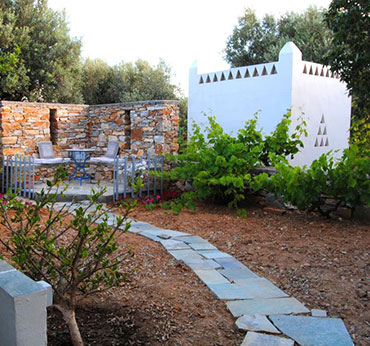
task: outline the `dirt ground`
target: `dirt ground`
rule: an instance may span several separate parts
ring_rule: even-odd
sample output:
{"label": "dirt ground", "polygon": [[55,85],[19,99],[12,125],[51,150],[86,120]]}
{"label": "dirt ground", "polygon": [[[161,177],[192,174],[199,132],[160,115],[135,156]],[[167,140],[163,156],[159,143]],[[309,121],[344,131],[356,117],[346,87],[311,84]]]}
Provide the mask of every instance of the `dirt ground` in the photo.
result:
{"label": "dirt ground", "polygon": [[133,217],[139,220],[146,221],[161,227],[187,232],[201,236],[222,250],[234,256],[259,275],[267,278],[289,294],[297,298],[309,308],[317,308],[327,310],[329,317],[339,317],[343,319],[356,345],[370,345],[370,230],[369,225],[348,220],[322,218],[318,215],[302,213],[295,211],[288,212],[283,215],[276,215],[257,208],[250,208],[246,219],[235,217],[235,213],[224,207],[203,205],[198,207],[197,212],[183,211],[178,217],[160,208],[150,212],[143,207],[136,211]]}
{"label": "dirt ground", "polygon": [[[339,317],[343,319],[356,345],[370,345],[370,281],[369,256],[370,242],[368,225],[345,220],[329,220],[313,214],[306,214],[295,211],[279,215],[272,214],[255,207],[249,208],[247,218],[241,219],[225,207],[206,205],[199,205],[196,212],[184,211],[177,216],[162,209],[148,211],[140,205],[130,217],[162,227],[199,235],[224,251],[233,255],[258,274],[267,278],[289,294],[297,298],[309,308],[326,309],[330,317]],[[234,319],[224,306],[188,268],[168,254],[159,244],[135,234],[124,234],[119,242],[121,251],[126,254],[123,268],[130,274],[123,288],[109,291],[84,302],[78,311],[77,316],[86,345],[240,345],[245,333],[241,333],[235,328]],[[58,313],[50,311],[48,315],[48,345],[54,346],[71,345],[67,329]]]}

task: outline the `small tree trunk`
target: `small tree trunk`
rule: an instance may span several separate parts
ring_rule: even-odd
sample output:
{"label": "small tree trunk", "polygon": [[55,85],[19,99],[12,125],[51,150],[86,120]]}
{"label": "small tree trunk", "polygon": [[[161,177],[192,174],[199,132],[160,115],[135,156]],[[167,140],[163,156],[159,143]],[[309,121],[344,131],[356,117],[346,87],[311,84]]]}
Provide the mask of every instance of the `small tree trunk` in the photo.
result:
{"label": "small tree trunk", "polygon": [[54,307],[56,307],[62,314],[64,319],[67,324],[70,334],[72,342],[74,346],[82,346],[84,345],[75,316],[75,311],[67,307],[55,304]]}

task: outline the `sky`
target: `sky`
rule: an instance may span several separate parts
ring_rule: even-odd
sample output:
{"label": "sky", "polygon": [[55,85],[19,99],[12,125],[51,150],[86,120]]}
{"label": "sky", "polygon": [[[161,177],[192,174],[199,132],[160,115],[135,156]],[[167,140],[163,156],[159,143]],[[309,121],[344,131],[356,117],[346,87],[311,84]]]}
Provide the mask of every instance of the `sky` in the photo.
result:
{"label": "sky", "polygon": [[244,9],[249,7],[255,10],[260,19],[266,14],[271,14],[277,17],[288,11],[301,12],[311,5],[327,8],[331,0],[196,0],[48,0],[49,6],[55,10],[65,10],[71,36],[82,39],[82,58],[99,58],[105,60],[108,64],[113,65],[123,62],[134,62],[138,59],[146,60],[153,65],[157,65],[161,57],[172,69],[172,82],[181,88],[185,97],[188,93],[188,70],[196,59],[199,73],[218,71],[230,68],[223,58],[227,39],[238,22],[238,17],[242,16]]}

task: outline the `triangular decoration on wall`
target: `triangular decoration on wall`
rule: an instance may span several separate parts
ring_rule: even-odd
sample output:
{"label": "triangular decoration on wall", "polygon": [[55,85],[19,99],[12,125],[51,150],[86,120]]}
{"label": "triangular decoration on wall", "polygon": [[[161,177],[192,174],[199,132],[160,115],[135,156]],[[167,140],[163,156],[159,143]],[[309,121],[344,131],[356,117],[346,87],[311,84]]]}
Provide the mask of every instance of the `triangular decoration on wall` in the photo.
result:
{"label": "triangular decoration on wall", "polygon": [[236,75],[236,79],[238,79],[242,78],[240,71],[238,70]]}
{"label": "triangular decoration on wall", "polygon": [[322,67],[320,75],[321,76],[323,77],[324,75],[324,67]]}
{"label": "triangular decoration on wall", "polygon": [[234,78],[231,71],[230,71],[228,76],[228,80],[230,80],[234,79]]}
{"label": "triangular decoration on wall", "polygon": [[303,73],[306,74],[307,74],[307,68],[305,64],[304,66]]}
{"label": "triangular decoration on wall", "polygon": [[274,64],[271,70],[270,74],[277,74],[277,71],[275,66]]}
{"label": "triangular decoration on wall", "polygon": [[263,67],[262,76],[268,75],[267,71],[265,66]]}
{"label": "triangular decoration on wall", "polygon": [[327,70],[326,75],[326,77],[330,77],[329,70]]}
{"label": "triangular decoration on wall", "polygon": [[206,83],[210,83],[211,81],[210,77],[209,76],[208,74],[207,76]]}
{"label": "triangular decoration on wall", "polygon": [[319,67],[316,67],[315,74],[317,77],[319,75],[318,68]]}
{"label": "triangular decoration on wall", "polygon": [[216,73],[213,78],[213,82],[217,82],[218,80]]}
{"label": "triangular decoration on wall", "polygon": [[203,84],[204,82],[202,77],[201,75],[199,82],[199,84]]}
{"label": "triangular decoration on wall", "polygon": [[249,78],[250,76],[249,70],[247,68],[246,71],[244,75],[244,78]]}
{"label": "triangular decoration on wall", "polygon": [[329,146],[329,142],[327,134],[327,126],[325,123],[325,119],[324,114],[322,114],[318,129],[318,130],[315,141],[314,147],[318,147],[318,146],[322,147],[325,146]]}
{"label": "triangular decoration on wall", "polygon": [[226,80],[224,73],[222,72],[220,80],[222,81]]}
{"label": "triangular decoration on wall", "polygon": [[258,70],[255,68],[253,73],[253,77],[255,77],[259,76]]}
{"label": "triangular decoration on wall", "polygon": [[312,66],[310,66],[309,73],[311,75],[313,75],[313,71]]}

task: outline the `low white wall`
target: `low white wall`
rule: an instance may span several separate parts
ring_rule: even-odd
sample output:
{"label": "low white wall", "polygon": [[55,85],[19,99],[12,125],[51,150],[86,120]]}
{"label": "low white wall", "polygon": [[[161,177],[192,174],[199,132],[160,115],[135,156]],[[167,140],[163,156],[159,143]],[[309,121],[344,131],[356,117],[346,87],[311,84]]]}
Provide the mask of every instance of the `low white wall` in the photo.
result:
{"label": "low white wall", "polygon": [[337,158],[341,156],[343,149],[347,148],[349,135],[351,107],[351,97],[348,96],[348,92],[345,83],[340,82],[339,77],[331,72],[328,68],[322,65],[300,60],[297,60],[293,68],[292,99],[292,110],[294,125],[302,114],[307,123],[307,130],[308,136],[303,138],[304,148],[300,153],[295,156],[291,163],[300,166],[308,164],[330,150],[333,150],[332,155]]}
{"label": "low white wall", "polygon": [[47,315],[46,308],[51,302],[47,300],[50,293],[50,286],[44,283],[35,282],[6,263],[0,260],[0,346],[42,346],[47,345]]}
{"label": "low white wall", "polygon": [[[235,134],[238,130],[244,126],[245,121],[252,118],[255,113],[259,111],[258,122],[265,134],[269,134],[280,121],[288,109],[292,109],[292,129],[299,123],[301,116],[307,123],[308,138],[302,138],[305,147],[291,163],[295,165],[308,165],[323,153],[332,150],[341,150],[348,146],[351,100],[346,91],[346,85],[322,65],[302,61],[302,55],[299,49],[292,42],[288,42],[279,53],[279,58],[277,62],[248,66],[210,73],[198,74],[196,65],[192,66],[189,72],[189,87],[188,122],[190,132],[192,120],[204,127],[206,120],[205,115],[214,115],[226,132]],[[319,127],[323,133],[326,125],[326,135],[318,135]],[[320,123],[323,115],[325,124]],[[316,139],[320,142],[315,147]]]}

